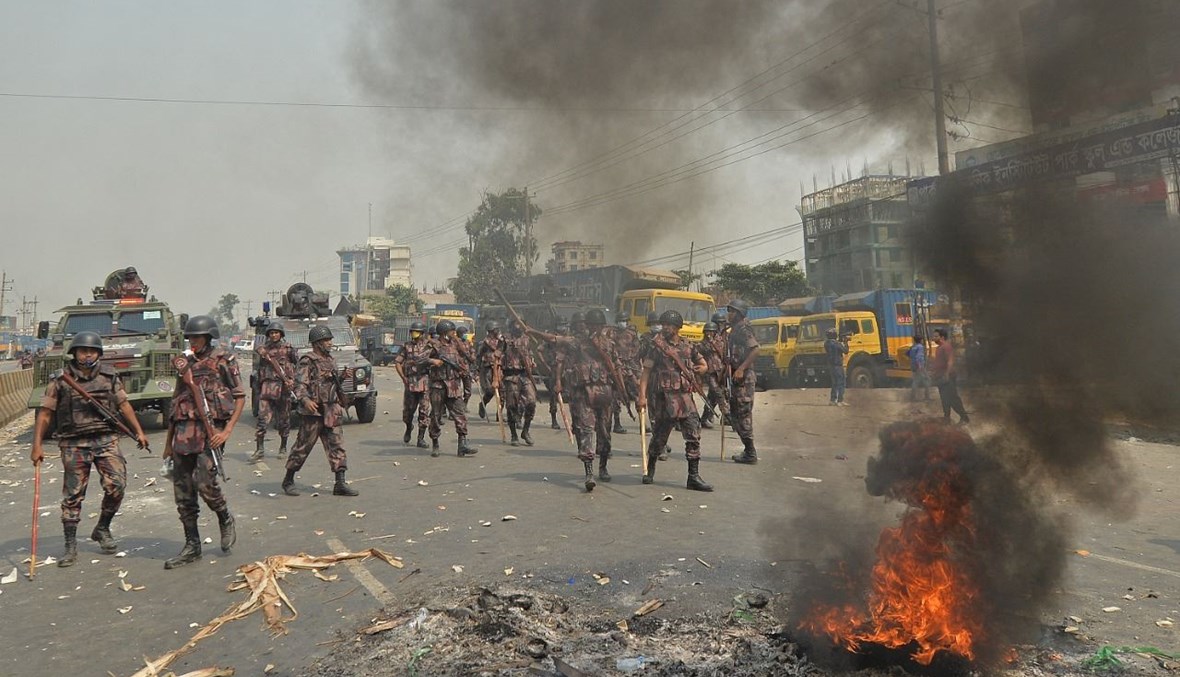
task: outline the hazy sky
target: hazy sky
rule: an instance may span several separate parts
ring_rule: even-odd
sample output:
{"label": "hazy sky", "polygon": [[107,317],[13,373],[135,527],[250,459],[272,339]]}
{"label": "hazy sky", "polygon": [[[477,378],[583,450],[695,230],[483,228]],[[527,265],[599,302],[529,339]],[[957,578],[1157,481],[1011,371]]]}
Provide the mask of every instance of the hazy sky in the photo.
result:
{"label": "hazy sky", "polygon": [[[570,52],[610,42],[580,30],[564,34],[580,22],[618,34],[617,17],[580,11],[599,3],[539,3],[528,0],[344,2],[0,2],[0,266],[16,281],[4,314],[14,314],[21,296],[40,298],[40,317],[86,293],[113,269],[135,265],[154,293],[181,312],[204,312],[226,291],[255,302],[301,278],[328,290],[338,285],[336,248],[364,241],[372,202],[373,232],[412,244],[416,285],[434,285],[454,274],[460,230],[453,220],[477,206],[480,194],[548,177],[661,125],[780,61],[800,46],[762,18],[807,21],[810,3],[764,3],[724,28],[697,9],[717,2],[658,3],[664,16],[644,17],[669,33],[616,41],[570,65],[586,82],[541,68],[568,42]],[[544,262],[553,239],[606,241],[608,260],[629,262],[706,245],[796,222],[800,181],[828,183],[832,169],[904,167],[905,155],[889,129],[853,124],[777,151],[625,200],[542,218],[537,230]],[[742,112],[602,172],[542,191],[537,202],[547,210],[672,168],[808,115],[790,101],[770,98],[761,113]],[[18,97],[13,94],[415,106],[397,109],[173,103]],[[697,268],[802,255],[799,233],[697,264]],[[524,24],[551,31],[532,59],[531,45],[495,23],[523,10]],[[678,37],[695,28],[722,36],[697,50]],[[920,148],[909,157],[932,168],[931,154]],[[574,18],[535,15],[558,6]],[[813,71],[838,55],[828,53],[806,66]],[[928,103],[916,102],[914,116],[929,115]],[[438,236],[429,232],[444,223],[453,226]]]}

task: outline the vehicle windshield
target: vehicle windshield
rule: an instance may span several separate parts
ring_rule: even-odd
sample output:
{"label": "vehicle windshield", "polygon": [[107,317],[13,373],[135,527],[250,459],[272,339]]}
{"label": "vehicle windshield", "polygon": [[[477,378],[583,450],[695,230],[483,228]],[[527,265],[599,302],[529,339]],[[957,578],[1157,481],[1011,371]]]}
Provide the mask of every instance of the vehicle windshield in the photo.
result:
{"label": "vehicle windshield", "polygon": [[163,310],[143,310],[139,311],[123,312],[119,314],[117,329],[118,333],[123,335],[130,334],[154,334],[165,328]]}
{"label": "vehicle windshield", "polygon": [[770,324],[768,325],[754,325],[753,328],[755,337],[759,344],[764,345],[773,344],[777,342],[778,338],[778,324]]}
{"label": "vehicle windshield", "polygon": [[[341,317],[331,317],[314,323],[323,324],[331,329],[333,336],[333,344],[334,348],[349,347],[356,347],[351,327],[347,324],[347,320]],[[297,349],[303,349],[310,348],[308,334],[313,323],[307,322],[291,322],[290,324],[284,323],[285,339],[291,346]]]}
{"label": "vehicle windshield", "polygon": [[825,339],[827,330],[835,327],[835,318],[821,318],[812,320],[805,320],[800,324],[799,341],[816,341]]}
{"label": "vehicle windshield", "polygon": [[87,313],[85,314],[73,314],[67,317],[63,331],[68,335],[74,335],[82,331],[92,331],[104,336],[112,336],[112,326],[113,318],[111,313]]}
{"label": "vehicle windshield", "polygon": [[715,311],[715,306],[711,301],[693,300],[680,298],[657,296],[655,300],[655,311],[658,315],[669,310],[674,310],[680,313],[684,322],[701,323],[709,322]]}

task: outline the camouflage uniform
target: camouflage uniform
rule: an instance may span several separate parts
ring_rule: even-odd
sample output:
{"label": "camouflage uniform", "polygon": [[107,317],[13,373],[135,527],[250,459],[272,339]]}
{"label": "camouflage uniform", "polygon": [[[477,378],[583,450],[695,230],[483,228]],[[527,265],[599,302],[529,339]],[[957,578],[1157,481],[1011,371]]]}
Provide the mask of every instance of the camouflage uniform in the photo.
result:
{"label": "camouflage uniform", "polygon": [[614,408],[615,424],[614,432],[623,434],[627,431],[622,427],[620,417],[623,406],[626,402],[633,402],[638,396],[639,377],[642,369],[639,359],[640,342],[638,334],[635,328],[629,325],[625,328],[617,329],[613,331],[616,347],[616,351],[619,357],[618,366],[622,379],[626,388],[625,397],[617,395]]}
{"label": "camouflage uniform", "polygon": [[606,330],[592,335],[583,335],[570,339],[563,339],[559,348],[560,360],[563,366],[562,379],[562,391],[569,394],[571,423],[578,446],[578,458],[589,465],[597,455],[600,460],[600,476],[611,454],[611,428],[615,390],[611,373],[604,358],[604,354],[617,365],[618,361],[613,339]]}
{"label": "camouflage uniform", "polygon": [[415,420],[415,412],[417,412],[417,422],[420,440],[429,424],[430,414],[429,384],[428,371],[419,361],[429,349],[429,342],[424,334],[417,340],[407,341],[397,355],[395,362],[400,365],[406,378],[406,385],[403,397],[402,420],[407,427],[407,435]]}
{"label": "camouflage uniform", "polygon": [[[468,431],[465,403],[462,398],[463,392],[462,372],[465,362],[458,338],[452,337],[431,339],[418,363],[428,368],[430,392],[431,412],[429,433],[433,448],[437,450],[439,438],[441,434],[443,417],[449,413],[454,422],[456,432],[459,438],[460,456],[467,455],[466,439]],[[452,363],[435,366],[429,364],[430,359],[444,359]],[[456,369],[452,364],[461,367]]]}
{"label": "camouflage uniform", "polygon": [[725,392],[724,383],[726,368],[725,358],[726,352],[726,339],[720,331],[712,336],[705,336],[704,340],[699,344],[698,349],[708,366],[708,371],[705,375],[706,395],[706,405],[701,420],[703,427],[711,427],[710,423],[715,417],[719,409],[722,413],[729,406]]}
{"label": "camouflage uniform", "polygon": [[[732,390],[729,394],[730,419],[734,429],[742,440],[748,450],[753,448],[754,442],[752,415],[755,389],[756,375],[752,367],[744,372],[744,377],[740,382],[734,377],[732,384]],[[743,318],[730,327],[726,337],[726,353],[728,366],[732,373],[747,359],[751,351],[756,351],[759,345],[755,337],[750,322]]]}
{"label": "camouflage uniform", "polygon": [[642,357],[644,364],[651,369],[647,390],[648,407],[653,420],[652,437],[649,444],[649,456],[654,456],[664,449],[672,430],[678,428],[684,438],[686,458],[691,460],[700,458],[700,419],[693,400],[694,384],[682,371],[672,356],[678,357],[685,368],[690,369],[702,358],[697,348],[686,339],[680,338],[675,342],[670,342],[660,335],[650,342],[647,350]]}
{"label": "camouflage uniform", "polygon": [[258,366],[257,373],[260,380],[258,414],[256,425],[256,440],[260,445],[264,442],[266,431],[273,420],[281,438],[281,448],[285,451],[290,431],[291,405],[292,390],[295,365],[298,360],[298,351],[281,338],[277,343],[269,341],[255,349],[255,359]]}
{"label": "camouflage uniform", "polygon": [[[179,378],[172,400],[172,445],[174,497],[182,523],[194,523],[199,515],[198,494],[213,512],[222,513],[226,512],[226,501],[219,484],[212,456],[207,452],[209,445],[204,426],[201,405],[194,400],[186,385]],[[200,354],[186,356],[189,370],[198,389],[203,392],[216,430],[224,429],[232,415],[236,405],[235,400],[245,398],[238,362],[233,354],[218,347],[208,347]]]}
{"label": "camouflage uniform", "polygon": [[[317,440],[321,442],[333,473],[337,473],[347,470],[347,461],[341,428],[344,409],[340,400],[335,361],[332,355],[325,355],[313,349],[312,353],[303,355],[299,360],[295,383],[295,395],[299,404],[298,411],[302,416],[296,440],[286,464],[288,474],[297,472],[302,468]],[[318,411],[313,413],[307,405],[309,400],[317,405]]]}
{"label": "camouflage uniform", "polygon": [[[118,435],[85,399],[58,377],[50,380],[40,403],[41,407],[55,413],[57,438],[64,472],[61,507],[61,520],[64,525],[76,525],[79,521],[92,467],[98,472],[104,494],[101,506],[103,517],[108,521],[117,512],[123,499],[126,485],[126,462],[118,447]],[[127,398],[120,378],[110,366],[101,364],[93,370],[90,378],[85,378],[72,362],[67,362],[65,368],[84,390],[96,398],[108,411],[117,412]]]}
{"label": "camouflage uniform", "polygon": [[503,377],[501,388],[513,445],[517,442],[517,426],[521,426],[521,436],[527,445],[532,446],[532,440],[529,434],[532,419],[535,415],[537,394],[532,375],[535,366],[531,353],[531,344],[527,335],[513,336],[509,335],[503,339],[502,371]]}
{"label": "camouflage uniform", "polygon": [[494,371],[502,358],[503,348],[503,338],[487,335],[481,342],[476,351],[476,360],[478,364],[481,393],[480,414],[481,418],[486,415],[485,407],[495,395],[495,390],[497,386],[494,382],[495,375]]}
{"label": "camouflage uniform", "polygon": [[465,368],[462,378],[464,391],[463,398],[465,407],[467,406],[473,391],[477,361],[475,351],[475,347],[465,339],[460,341],[459,346],[464,359],[463,364]]}

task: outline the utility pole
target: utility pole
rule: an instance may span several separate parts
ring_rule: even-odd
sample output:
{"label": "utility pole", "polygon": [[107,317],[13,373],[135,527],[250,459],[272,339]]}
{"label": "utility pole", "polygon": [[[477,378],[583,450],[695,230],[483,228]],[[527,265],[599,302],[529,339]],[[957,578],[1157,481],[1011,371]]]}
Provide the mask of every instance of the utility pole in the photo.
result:
{"label": "utility pole", "polygon": [[690,241],[690,249],[688,265],[688,284],[685,286],[688,291],[692,284],[692,277],[695,246],[695,241]]}
{"label": "utility pole", "polygon": [[525,224],[525,273],[526,277],[531,276],[533,259],[532,230],[530,216],[528,187],[524,186],[524,207],[523,211]]}
{"label": "utility pole", "polygon": [[944,101],[937,31],[937,11],[935,6],[936,0],[927,0],[927,9],[929,32],[931,67],[934,98],[934,109],[939,175],[945,175],[950,172],[945,123]]}
{"label": "utility pole", "polygon": [[0,318],[4,317],[5,297],[6,293],[12,291],[13,280],[6,277],[6,271],[0,273]]}

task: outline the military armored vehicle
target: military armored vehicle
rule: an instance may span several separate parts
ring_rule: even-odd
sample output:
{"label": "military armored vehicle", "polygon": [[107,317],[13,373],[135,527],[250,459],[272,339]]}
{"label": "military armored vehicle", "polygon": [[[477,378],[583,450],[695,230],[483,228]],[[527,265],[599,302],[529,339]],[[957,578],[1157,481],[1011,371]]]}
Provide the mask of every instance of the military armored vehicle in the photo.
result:
{"label": "military armored vehicle", "polygon": [[95,331],[103,337],[104,349],[102,360],[120,374],[128,399],[137,413],[152,410],[162,413],[164,425],[170,413],[171,399],[177,373],[172,364],[172,359],[182,352],[184,345],[182,330],[185,316],[174,315],[167,304],[147,295],[149,290],[133,267],[112,271],[103,286],[93,288],[91,301],[85,304],[80,297],[76,304],[57,309],[61,316],[55,325],[43,320],[38,327],[38,338],[51,339],[52,344],[45,354],[34,359],[34,386],[28,402],[30,408],[38,407],[51,374],[63,368],[72,337],[81,331]]}
{"label": "military armored vehicle", "polygon": [[[342,390],[355,408],[357,420],[362,423],[370,423],[376,416],[377,396],[372,365],[360,351],[356,334],[348,316],[332,314],[328,301],[328,295],[315,292],[313,288],[305,283],[295,283],[285,293],[274,317],[270,316],[270,302],[263,303],[264,315],[248,319],[248,323],[255,329],[255,346],[263,344],[268,327],[275,325],[282,327],[287,341],[302,354],[310,353],[312,348],[308,340],[310,327],[323,324],[332,330],[336,365],[341,368],[351,368],[355,370],[353,377],[342,380]],[[257,375],[259,361],[255,360],[250,380],[253,415],[257,416],[261,383]]]}

